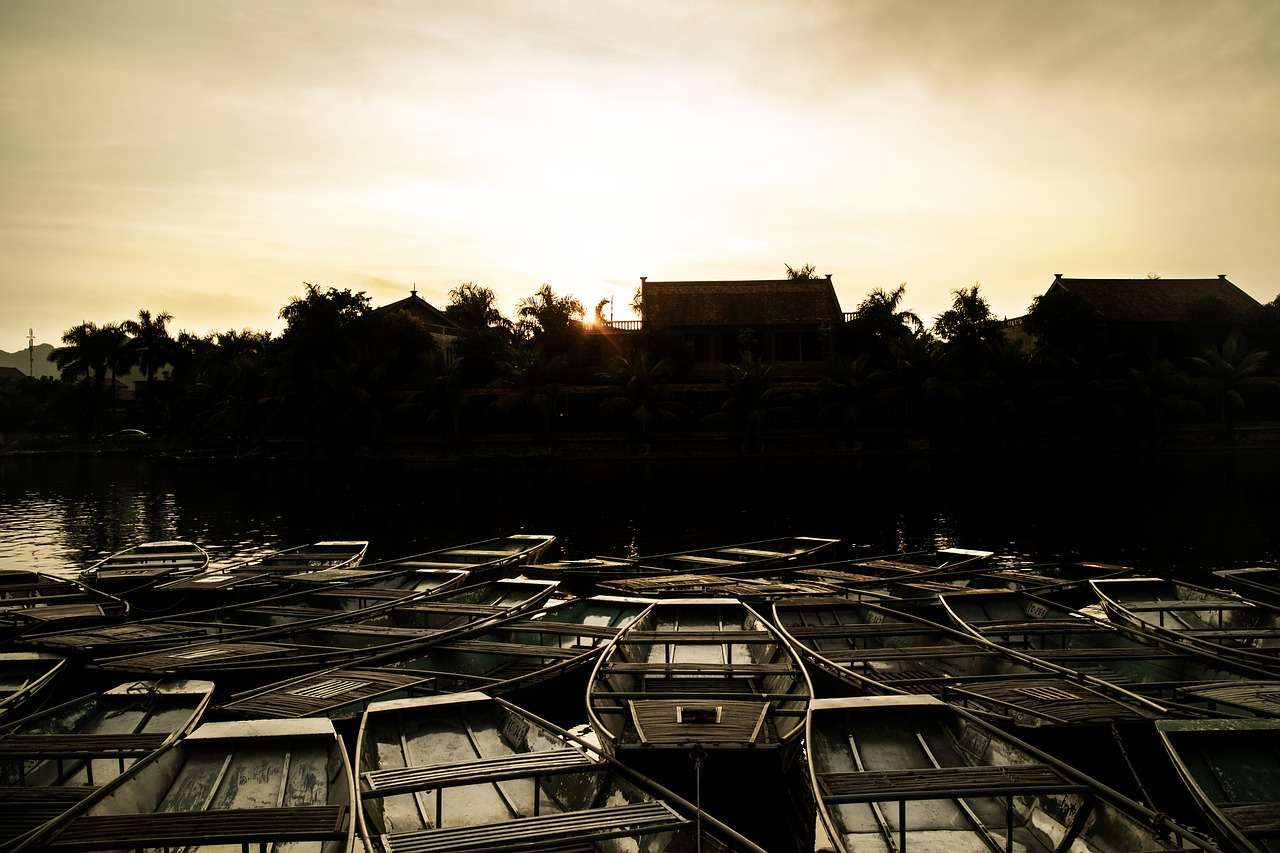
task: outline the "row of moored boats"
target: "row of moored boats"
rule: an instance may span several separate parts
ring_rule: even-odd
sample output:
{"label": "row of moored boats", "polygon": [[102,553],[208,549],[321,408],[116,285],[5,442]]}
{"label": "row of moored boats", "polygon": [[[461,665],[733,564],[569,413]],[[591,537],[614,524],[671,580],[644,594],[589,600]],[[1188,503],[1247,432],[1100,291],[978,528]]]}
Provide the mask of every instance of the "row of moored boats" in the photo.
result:
{"label": "row of moored boats", "polygon": [[1034,564],[968,548],[881,554],[836,539],[789,537],[657,555],[562,557],[552,535],[515,534],[371,562],[365,541],[323,541],[219,566],[194,542],[147,542],[103,559],[75,577],[0,570],[0,850],[284,849],[322,853],[476,853],[480,851],[1001,851],[1280,851],[1280,568],[1220,570],[1207,585],[1091,562]]}

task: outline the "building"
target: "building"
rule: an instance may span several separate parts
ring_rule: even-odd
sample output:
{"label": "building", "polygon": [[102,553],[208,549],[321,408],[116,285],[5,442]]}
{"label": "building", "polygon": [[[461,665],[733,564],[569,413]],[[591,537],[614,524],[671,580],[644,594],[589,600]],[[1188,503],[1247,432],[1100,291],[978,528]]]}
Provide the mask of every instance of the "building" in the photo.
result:
{"label": "building", "polygon": [[416,289],[412,289],[409,296],[401,300],[374,309],[371,314],[380,314],[401,313],[413,318],[423,325],[426,330],[432,334],[447,362],[453,362],[453,344],[461,335],[461,329],[441,311],[417,295]]}
{"label": "building", "polygon": [[747,351],[774,365],[776,376],[812,375],[818,365],[826,362],[831,352],[831,333],[845,318],[829,275],[818,279],[719,281],[651,281],[642,276],[640,288],[644,331],[663,331],[678,335],[687,343],[693,356],[695,376],[719,374],[718,364],[739,362]]}
{"label": "building", "polygon": [[[1262,308],[1258,302],[1222,275],[1205,279],[1168,279],[1068,278],[1059,273],[1040,299],[1041,306],[1063,299],[1085,309],[1096,319],[1102,332],[1112,339],[1136,342],[1157,348],[1173,343],[1188,324],[1207,322],[1211,313],[1219,320],[1237,323]],[[1021,317],[1006,323],[1006,329],[1011,338],[1028,337]]]}

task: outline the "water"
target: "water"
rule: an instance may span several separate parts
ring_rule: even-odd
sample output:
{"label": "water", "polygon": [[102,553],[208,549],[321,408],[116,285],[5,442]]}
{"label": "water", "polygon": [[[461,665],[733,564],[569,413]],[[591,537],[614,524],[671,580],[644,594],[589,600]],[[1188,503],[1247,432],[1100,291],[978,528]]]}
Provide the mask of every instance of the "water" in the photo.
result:
{"label": "water", "polygon": [[0,456],[0,568],[28,568],[69,576],[96,559],[147,539],[188,539],[205,546],[216,565],[320,539],[368,539],[370,560],[385,559],[517,531],[555,533],[560,557],[656,553],[794,534],[837,538],[885,552],[952,546],[985,549],[1037,560],[1077,559],[1116,563],[1193,579],[1217,568],[1280,564],[1280,451],[971,457],[798,458],[749,460],[558,461],[539,467],[471,467],[422,463],[178,462],[119,456]]}

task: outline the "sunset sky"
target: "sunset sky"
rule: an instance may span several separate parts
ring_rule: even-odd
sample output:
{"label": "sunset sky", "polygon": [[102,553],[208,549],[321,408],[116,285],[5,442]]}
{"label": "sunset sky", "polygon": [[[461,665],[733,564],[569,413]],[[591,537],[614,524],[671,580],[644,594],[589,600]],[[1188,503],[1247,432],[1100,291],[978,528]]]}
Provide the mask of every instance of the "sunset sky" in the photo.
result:
{"label": "sunset sky", "polygon": [[278,311],[308,283],[366,292],[377,306],[417,292],[438,307],[465,280],[492,287],[505,314],[544,282],[591,305],[613,295],[621,319],[641,275],[656,280],[782,278],[787,264],[832,274],[843,309],[852,311],[871,289],[906,284],[906,305],[929,322],[950,304],[952,290],[978,283],[997,316],[1020,316],[1054,276],[1227,277],[1263,303],[1280,295],[1280,4],[1272,0],[773,0],[564,0],[2,0],[0,15],[0,351],[53,342],[80,321],[115,322],[168,310],[172,330],[281,329]]}

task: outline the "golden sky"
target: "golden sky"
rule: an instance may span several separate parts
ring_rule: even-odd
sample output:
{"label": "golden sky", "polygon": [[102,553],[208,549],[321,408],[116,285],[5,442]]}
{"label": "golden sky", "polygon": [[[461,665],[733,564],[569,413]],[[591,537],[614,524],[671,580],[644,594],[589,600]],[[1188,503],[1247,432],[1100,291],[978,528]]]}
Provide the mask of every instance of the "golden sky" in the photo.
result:
{"label": "golden sky", "polygon": [[949,305],[952,290],[978,283],[997,316],[1019,316],[1058,272],[1068,276],[1207,277],[1222,273],[1263,303],[1280,295],[1280,5],[1274,0],[569,0],[2,0],[0,15],[0,350],[25,349],[28,329],[50,344],[80,321],[120,322],[142,310],[172,312],[171,330],[280,329],[279,310],[308,283],[366,292],[377,306],[417,292],[439,308],[464,280],[493,287],[505,314],[544,282],[591,305],[612,294],[621,318],[641,275],[656,280],[782,278],[787,264],[832,274],[843,308],[852,311],[871,289],[907,284],[905,304],[928,322]]}

